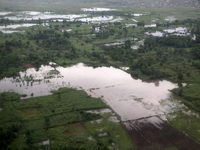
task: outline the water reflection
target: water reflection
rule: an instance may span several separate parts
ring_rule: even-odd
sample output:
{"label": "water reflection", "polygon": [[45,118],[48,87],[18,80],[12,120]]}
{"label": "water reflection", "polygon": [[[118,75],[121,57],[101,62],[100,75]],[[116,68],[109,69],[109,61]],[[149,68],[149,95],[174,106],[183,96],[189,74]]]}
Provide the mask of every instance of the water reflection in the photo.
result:
{"label": "water reflection", "polygon": [[95,7],[93,8],[84,8],[80,9],[83,11],[90,12],[103,12],[110,11],[114,11],[117,9],[103,8],[99,8]]}
{"label": "water reflection", "polygon": [[66,19],[72,21],[73,21],[78,18],[86,17],[88,15],[82,14],[66,14],[68,15],[60,14],[56,14],[52,12],[44,12],[28,11],[24,11],[22,12],[16,12],[14,16],[7,16],[3,17],[6,19],[13,20],[36,20],[43,19],[41,20],[50,19]]}
{"label": "water reflection", "polygon": [[37,25],[38,24],[33,24],[28,23],[24,24],[17,24],[2,26],[0,26],[0,30],[11,29],[16,29],[22,27],[29,27]]}
{"label": "water reflection", "polygon": [[158,31],[150,33],[148,32],[144,33],[147,35],[151,35],[157,37],[161,37],[170,35],[183,36],[189,36],[190,34],[190,33],[187,28],[183,27],[178,27],[176,28],[166,29],[162,31]]}
{"label": "water reflection", "polygon": [[173,21],[178,20],[173,16],[169,16],[164,19],[169,22],[175,22]]}
{"label": "water reflection", "polygon": [[119,69],[112,67],[101,67],[95,68],[86,66],[80,63],[71,67],[63,68],[64,67],[43,66],[37,71],[33,68],[29,69],[25,72],[20,72],[20,76],[14,79],[12,78],[6,78],[0,81],[0,91],[13,91],[18,92],[22,94],[26,94],[30,97],[31,95],[36,96],[46,95],[50,93],[51,89],[52,91],[61,87],[73,87],[79,89],[83,89],[90,95],[97,97],[101,97],[108,105],[112,107],[115,112],[120,115],[123,121],[128,120],[157,115],[163,115],[170,112],[174,110],[174,108],[178,109],[179,102],[175,103],[169,100],[170,96],[169,90],[174,88],[177,86],[171,82],[165,81],[160,81],[148,83],[143,81],[134,79],[127,73]]}

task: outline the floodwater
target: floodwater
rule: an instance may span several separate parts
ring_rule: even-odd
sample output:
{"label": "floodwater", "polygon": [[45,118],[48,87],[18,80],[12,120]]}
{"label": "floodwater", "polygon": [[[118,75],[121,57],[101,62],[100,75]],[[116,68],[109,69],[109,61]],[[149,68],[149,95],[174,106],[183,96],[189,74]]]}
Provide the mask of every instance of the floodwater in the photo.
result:
{"label": "floodwater", "polygon": [[29,27],[37,25],[38,24],[32,24],[28,23],[30,24],[26,23],[28,24],[16,24],[4,26],[0,26],[0,30],[11,29],[16,29],[22,27]]}
{"label": "floodwater", "polygon": [[146,25],[143,27],[148,28],[154,28],[158,26],[155,24],[148,24],[150,25]]}
{"label": "floodwater", "polygon": [[99,8],[95,7],[93,8],[84,8],[80,9],[83,11],[90,12],[97,12],[110,11],[114,11],[117,9],[103,8]]}
{"label": "floodwater", "polygon": [[120,22],[124,19],[120,17],[118,17],[110,21],[108,21],[112,23],[116,22]]}
{"label": "floodwater", "polygon": [[137,23],[138,21],[134,19],[132,19],[133,21]]}
{"label": "floodwater", "polygon": [[72,30],[73,29],[68,29],[66,30],[62,30],[62,32],[66,32],[64,31],[68,32],[71,32]]}
{"label": "floodwater", "polygon": [[14,16],[7,16],[3,17],[6,19],[15,20],[36,20],[43,19],[41,20],[48,19],[65,19],[71,21],[73,21],[78,18],[86,17],[88,15],[84,14],[69,14],[65,15],[61,14],[56,14],[52,12],[44,12],[28,11],[23,11],[21,12],[16,12]]}
{"label": "floodwater", "polygon": [[190,34],[190,33],[186,27],[176,27],[178,28],[167,29],[163,31],[166,32],[166,33],[175,35],[180,36],[189,36]]}
{"label": "floodwater", "polygon": [[84,22],[94,22],[92,23],[96,22],[99,22],[104,21],[102,22],[114,20],[112,19],[115,17],[111,16],[100,16],[98,17],[91,17],[79,19],[77,20]]}
{"label": "floodwater", "polygon": [[131,46],[131,49],[135,50],[139,49],[140,46],[136,45],[132,45],[134,46]]}
{"label": "floodwater", "polygon": [[112,16],[99,16],[97,17],[91,17],[76,19],[76,20],[84,22],[97,23],[112,22],[121,22],[119,21],[124,20],[120,17],[115,18]]}
{"label": "floodwater", "polygon": [[140,46],[144,45],[144,39],[143,39],[139,41],[137,41],[133,46],[132,44],[131,49],[136,50],[140,48]]}
{"label": "floodwater", "polygon": [[20,76],[16,78],[5,78],[0,81],[0,92],[9,91],[17,92],[23,94],[27,94],[27,97],[36,96],[49,95],[51,90],[55,90],[61,87],[71,87],[84,90],[90,95],[94,97],[100,97],[120,116],[122,121],[130,120],[157,115],[162,116],[165,120],[165,115],[172,112],[177,111],[182,107],[178,101],[174,102],[170,100],[171,94],[169,90],[174,88],[178,85],[172,83],[168,81],[146,82],[139,80],[133,79],[130,74],[127,73],[122,70],[111,67],[101,67],[95,68],[86,66],[80,62],[79,64],[66,68],[62,67],[42,66],[37,72],[33,67],[24,72],[20,72]]}
{"label": "floodwater", "polygon": [[175,28],[169,29],[164,30],[164,32],[171,33],[180,33],[184,34],[187,33],[187,28],[183,27],[179,27]]}
{"label": "floodwater", "polygon": [[[67,21],[78,21],[95,23],[108,22],[119,22],[123,20],[121,17],[116,17],[116,18],[112,16],[103,16],[89,17],[88,14],[57,14],[53,12],[46,12],[28,11],[20,11],[22,12],[18,12],[11,14],[13,15],[8,15],[8,13],[4,12],[0,12],[0,17],[2,14],[3,18],[11,20],[43,20],[54,19],[54,21],[62,22],[63,20],[63,19]],[[101,8],[91,8],[85,9],[87,8],[81,10],[86,11],[112,11],[115,9]],[[6,16],[7,15],[9,16]]]}
{"label": "floodwater", "polygon": [[123,41],[119,41],[121,42],[109,43],[103,45],[105,46],[115,46],[122,45],[126,42]]}
{"label": "floodwater", "polygon": [[4,16],[12,13],[13,12],[0,12],[0,16]]}
{"label": "floodwater", "polygon": [[143,16],[148,14],[144,14],[134,13],[133,15],[132,13],[132,16],[137,17]]}
{"label": "floodwater", "polygon": [[16,30],[14,30],[22,27],[30,27],[38,25],[39,24],[35,24],[27,23],[25,24],[17,24],[2,26],[0,26],[0,32],[2,32],[6,34],[9,34],[17,32],[21,32],[22,33],[26,31]]}
{"label": "floodwater", "polygon": [[183,36],[189,36],[190,34],[190,33],[186,27],[178,27],[176,28],[166,29],[162,31],[158,31],[154,32],[151,33],[147,32],[144,34],[151,35],[157,37],[161,37],[166,36],[172,34],[170,35]]}
{"label": "floodwater", "polygon": [[38,24],[33,24],[27,23],[25,24],[17,24],[2,26],[0,26],[0,32],[2,32],[6,34],[11,34],[12,33],[19,32],[23,33],[24,31],[17,30],[13,30],[13,29],[17,29],[23,27],[31,27],[36,25]]}
{"label": "floodwater", "polygon": [[137,24],[125,24],[126,27],[134,27],[132,26],[137,27]]}
{"label": "floodwater", "polygon": [[5,33],[3,34],[8,34],[17,33],[15,32],[20,33],[24,33],[26,31],[13,30],[0,30],[0,32]]}
{"label": "floodwater", "polygon": [[173,21],[178,20],[173,16],[169,16],[164,19],[169,22],[175,22]]}
{"label": "floodwater", "polygon": [[144,34],[151,35],[157,37],[163,37],[164,35],[164,33],[159,31],[155,31],[157,32],[153,32],[151,33],[147,32]]}

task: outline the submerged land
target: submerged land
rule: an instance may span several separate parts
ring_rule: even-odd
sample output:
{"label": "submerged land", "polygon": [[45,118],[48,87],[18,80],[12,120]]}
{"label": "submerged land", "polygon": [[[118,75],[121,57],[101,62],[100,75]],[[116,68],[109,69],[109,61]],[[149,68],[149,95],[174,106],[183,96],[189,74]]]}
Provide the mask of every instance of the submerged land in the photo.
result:
{"label": "submerged land", "polygon": [[[146,149],[184,149],[184,143],[191,144],[190,149],[199,149],[200,135],[200,93],[200,13],[198,0],[188,1],[173,1],[152,3],[148,1],[133,2],[127,1],[61,1],[20,1],[16,4],[12,1],[6,1],[0,0],[0,83],[1,87],[0,104],[0,135],[2,140],[0,149],[50,149]],[[93,69],[75,65],[80,62],[93,67]],[[124,115],[125,108],[118,106],[125,106],[130,109],[130,115]],[[140,90],[127,83],[136,84],[146,90]],[[91,74],[95,71],[100,74],[92,76],[82,73],[87,72]],[[159,91],[154,90],[153,84],[157,87],[166,87]],[[47,90],[42,93],[37,91],[42,87]],[[75,73],[71,75],[69,71],[76,67]],[[145,134],[145,138],[141,137],[137,139],[136,135]],[[157,130],[161,131],[158,136],[152,133]],[[141,117],[139,110],[143,110],[143,106],[145,111]],[[124,75],[124,80],[114,74]],[[105,81],[104,73],[108,76],[109,81]],[[164,96],[156,95],[162,92]],[[164,131],[170,130],[170,135]],[[75,78],[82,78],[81,82]],[[133,80],[128,77],[132,75]],[[101,81],[96,83],[95,79]],[[175,137],[173,140],[167,138]],[[90,84],[88,77],[90,81],[94,84]]]}

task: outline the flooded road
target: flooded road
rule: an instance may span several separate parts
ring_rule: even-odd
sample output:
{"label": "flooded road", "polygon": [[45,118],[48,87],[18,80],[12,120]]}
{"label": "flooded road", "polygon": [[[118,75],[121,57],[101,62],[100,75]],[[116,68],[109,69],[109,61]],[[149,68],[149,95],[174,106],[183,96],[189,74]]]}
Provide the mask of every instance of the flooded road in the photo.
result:
{"label": "flooded road", "polygon": [[50,94],[50,91],[55,90],[61,87],[71,87],[84,90],[90,95],[96,97],[100,97],[120,116],[122,121],[130,120],[157,115],[162,116],[165,120],[165,115],[179,109],[183,106],[177,101],[170,101],[171,94],[168,90],[175,88],[176,85],[168,81],[164,81],[150,82],[148,83],[138,79],[138,80],[132,78],[131,75],[119,69],[112,67],[101,67],[95,68],[86,66],[80,62],[79,64],[69,67],[64,68],[64,67],[41,66],[41,67],[37,72],[33,67],[24,72],[20,72],[20,76],[16,78],[6,78],[0,81],[0,92],[8,91],[12,91],[28,95],[26,97],[47,95]]}

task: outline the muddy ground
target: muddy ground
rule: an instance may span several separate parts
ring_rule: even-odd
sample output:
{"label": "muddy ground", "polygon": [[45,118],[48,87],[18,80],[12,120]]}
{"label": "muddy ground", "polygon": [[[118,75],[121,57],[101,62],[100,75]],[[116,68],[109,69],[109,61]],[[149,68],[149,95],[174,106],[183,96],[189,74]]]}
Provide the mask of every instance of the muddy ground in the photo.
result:
{"label": "muddy ground", "polygon": [[187,135],[179,131],[172,127],[166,122],[162,120],[158,117],[149,117],[151,118],[147,118],[138,120],[123,122],[123,126],[124,125],[134,144],[136,144],[137,150],[159,150],[163,148],[169,148],[173,147],[178,149],[181,150],[200,150],[200,143],[199,143]]}

